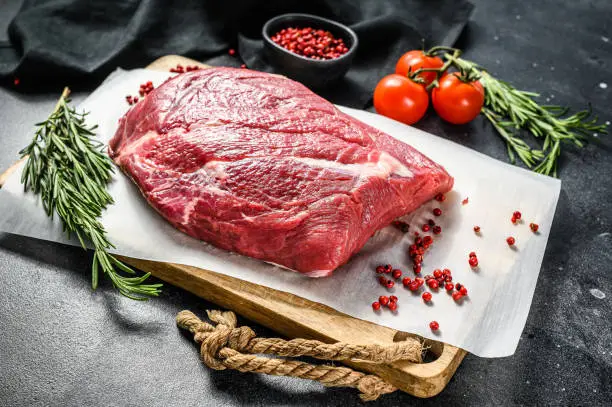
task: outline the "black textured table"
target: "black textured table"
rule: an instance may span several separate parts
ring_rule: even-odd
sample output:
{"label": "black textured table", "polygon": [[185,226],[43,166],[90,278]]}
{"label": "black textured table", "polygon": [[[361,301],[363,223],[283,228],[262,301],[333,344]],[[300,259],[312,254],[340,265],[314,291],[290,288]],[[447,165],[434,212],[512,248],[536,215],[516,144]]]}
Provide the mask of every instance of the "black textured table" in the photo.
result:
{"label": "black textured table", "polygon": [[[162,297],[142,304],[120,297],[105,280],[94,294],[90,288],[90,256],[79,249],[0,233],[0,405],[156,405],[358,405],[356,390],[328,389],[307,381],[225,371],[211,371],[199,362],[197,347],[173,325],[176,312],[186,308],[201,314],[212,305],[183,291],[167,286]],[[515,356],[499,359],[483,359],[468,355],[442,395],[429,400],[420,400],[397,392],[369,405],[431,404],[524,405],[609,405],[612,399],[612,204],[612,137],[601,136],[581,151],[566,147],[561,163],[562,193],[529,317]],[[612,3],[608,1],[473,1],[477,8],[458,45],[466,50],[465,56],[491,68],[493,73],[525,89],[540,91],[544,99],[582,109],[589,101],[605,120],[611,120],[612,64]],[[31,136],[31,125],[47,116],[58,94],[26,95],[0,88],[0,168],[8,167]],[[505,146],[481,120],[464,127],[447,126],[432,116],[418,126],[501,160],[506,160]],[[2,33],[20,2],[13,0],[0,4],[0,27]],[[272,336],[270,331],[254,325],[256,332]],[[75,101],[82,100],[84,94],[76,94]]]}

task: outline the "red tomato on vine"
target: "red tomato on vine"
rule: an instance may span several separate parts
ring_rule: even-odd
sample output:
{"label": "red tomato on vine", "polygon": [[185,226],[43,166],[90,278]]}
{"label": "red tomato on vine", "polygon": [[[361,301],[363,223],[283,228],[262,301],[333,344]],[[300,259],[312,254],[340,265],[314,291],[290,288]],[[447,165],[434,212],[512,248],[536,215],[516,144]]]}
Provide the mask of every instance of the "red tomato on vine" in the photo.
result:
{"label": "red tomato on vine", "polygon": [[455,124],[464,124],[472,120],[479,115],[484,104],[485,94],[482,84],[478,81],[467,82],[463,80],[458,72],[455,72],[444,76],[439,81],[439,85],[432,90],[432,101],[434,109],[441,118],[446,121]]}
{"label": "red tomato on vine", "polygon": [[375,89],[374,94],[374,107],[378,113],[407,124],[413,124],[422,118],[427,110],[429,103],[429,97],[424,85],[417,83],[405,76],[394,74],[386,76],[380,80]]}
{"label": "red tomato on vine", "polygon": [[[420,50],[413,50],[406,53],[400,57],[396,64],[395,73],[400,75],[407,76],[409,71],[413,73],[421,68],[433,68],[440,69],[444,64],[442,59],[436,56],[429,56]],[[428,85],[436,79],[436,72],[432,71],[433,72],[423,72],[418,75],[418,77],[423,79],[426,85]]]}

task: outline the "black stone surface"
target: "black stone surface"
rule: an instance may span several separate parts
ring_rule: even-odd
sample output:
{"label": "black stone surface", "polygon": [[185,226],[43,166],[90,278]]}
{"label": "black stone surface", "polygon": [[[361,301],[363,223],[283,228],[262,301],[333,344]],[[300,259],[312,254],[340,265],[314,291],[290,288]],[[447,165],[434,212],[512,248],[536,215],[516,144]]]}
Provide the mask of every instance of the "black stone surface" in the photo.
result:
{"label": "black stone surface", "polygon": [[[210,370],[199,362],[197,348],[173,325],[176,312],[187,307],[199,314],[213,306],[181,290],[166,286],[163,297],[146,303],[136,303],[118,296],[106,282],[93,294],[89,286],[89,255],[77,249],[0,233],[0,406],[166,405],[289,405],[359,405],[355,390],[325,388],[307,381]],[[444,392],[434,399],[420,400],[398,392],[368,405],[610,405],[612,398],[612,204],[612,143],[609,136],[600,136],[583,150],[565,149],[560,170],[562,191],[547,251],[527,324],[515,355],[501,359],[466,358]],[[524,88],[542,92],[542,98],[578,109],[590,102],[604,120],[611,120],[612,64],[612,4],[608,1],[478,1],[471,21],[459,42],[467,57],[491,68],[493,73]],[[24,95],[0,88],[0,169],[9,166],[28,139],[32,124],[45,117],[54,104],[57,94]],[[464,127],[447,126],[431,115],[418,127],[461,143],[496,158],[506,160],[504,145],[481,120]],[[5,27],[20,1],[6,0],[0,5],[0,27]],[[262,335],[274,334],[261,327],[253,326]]]}

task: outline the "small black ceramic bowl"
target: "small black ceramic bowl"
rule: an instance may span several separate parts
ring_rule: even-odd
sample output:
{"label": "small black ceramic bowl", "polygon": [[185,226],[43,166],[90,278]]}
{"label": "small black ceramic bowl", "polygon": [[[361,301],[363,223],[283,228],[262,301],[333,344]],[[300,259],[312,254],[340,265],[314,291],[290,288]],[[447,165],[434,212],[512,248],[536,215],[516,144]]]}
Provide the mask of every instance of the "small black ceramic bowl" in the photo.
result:
{"label": "small black ceramic bowl", "polygon": [[[264,50],[266,57],[279,73],[298,81],[311,88],[322,88],[344,76],[350,67],[358,46],[358,38],[354,31],[348,27],[337,22],[313,15],[292,13],[277,16],[267,21],[262,30],[262,35],[264,39]],[[284,28],[295,27],[299,28],[308,27],[330,31],[336,38],[342,38],[349,51],[337,58],[325,60],[316,60],[296,54],[284,48],[272,41],[271,37]]]}

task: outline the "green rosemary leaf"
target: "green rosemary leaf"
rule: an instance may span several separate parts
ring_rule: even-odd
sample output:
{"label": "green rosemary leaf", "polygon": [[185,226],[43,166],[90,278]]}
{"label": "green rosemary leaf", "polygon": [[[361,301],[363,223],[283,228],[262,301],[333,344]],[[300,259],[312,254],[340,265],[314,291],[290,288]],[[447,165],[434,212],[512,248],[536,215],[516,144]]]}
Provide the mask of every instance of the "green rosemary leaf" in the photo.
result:
{"label": "green rosemary leaf", "polygon": [[511,163],[513,164],[517,161],[516,160],[515,154],[511,147],[509,143],[507,143],[507,152]]}
{"label": "green rosemary leaf", "polygon": [[113,255],[109,256],[112,263],[113,263],[119,268],[125,272],[129,274],[135,274],[134,270],[117,259],[113,256],[111,256]]}
{"label": "green rosemary leaf", "polygon": [[98,285],[99,270],[97,258],[97,251],[94,251],[94,256],[92,264],[92,282],[91,280],[92,285],[92,289],[96,289]]}
{"label": "green rosemary leaf", "polygon": [[88,126],[85,121],[86,113],[77,113],[75,109],[69,106],[67,98],[69,91],[66,87],[53,112],[46,121],[37,124],[37,129],[31,143],[20,151],[21,156],[27,158],[21,179],[25,192],[30,191],[39,195],[47,215],[52,217],[56,214],[61,219],[63,230],[69,237],[75,235],[83,248],[87,248],[87,241],[93,245],[94,251],[92,266],[92,289],[97,288],[100,270],[111,279],[114,286],[121,294],[133,299],[142,300],[158,295],[161,284],[143,284],[150,277],[149,273],[136,277],[125,277],[119,273],[135,274],[135,271],[108,253],[107,250],[114,247],[107,237],[103,226],[98,219],[104,210],[113,200],[106,188],[114,169],[110,160],[103,152],[104,147],[100,142],[91,139],[97,126]]}

